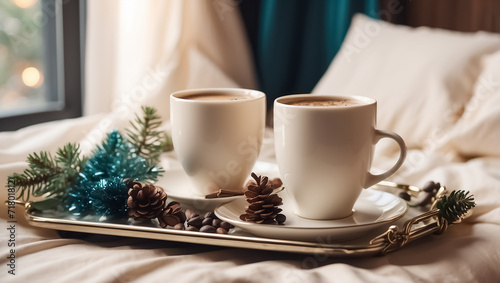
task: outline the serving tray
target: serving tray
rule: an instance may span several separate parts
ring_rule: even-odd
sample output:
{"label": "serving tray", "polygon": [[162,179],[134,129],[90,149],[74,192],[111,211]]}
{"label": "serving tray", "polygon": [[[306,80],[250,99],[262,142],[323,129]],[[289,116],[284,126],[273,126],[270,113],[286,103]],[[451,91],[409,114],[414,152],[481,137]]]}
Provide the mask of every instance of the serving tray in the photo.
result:
{"label": "serving tray", "polygon": [[[79,219],[65,213],[53,211],[42,211],[34,209],[28,202],[25,206],[25,216],[29,224],[37,227],[68,231],[140,238],[172,241],[229,247],[308,254],[322,254],[334,257],[357,257],[381,255],[397,250],[412,241],[430,234],[444,232],[448,226],[438,222],[436,216],[436,210],[424,212],[415,208],[410,208],[407,214],[396,222],[372,231],[361,238],[340,242],[332,240],[328,236],[318,237],[314,242],[283,240],[255,236],[237,227],[231,230],[230,234],[216,234],[160,228],[151,223],[147,224],[128,220],[120,222],[107,222],[91,216]],[[389,182],[382,182],[372,188],[387,191],[397,191],[403,189],[408,192],[418,193],[418,188],[411,186],[397,184]],[[446,193],[444,186],[437,195]]]}

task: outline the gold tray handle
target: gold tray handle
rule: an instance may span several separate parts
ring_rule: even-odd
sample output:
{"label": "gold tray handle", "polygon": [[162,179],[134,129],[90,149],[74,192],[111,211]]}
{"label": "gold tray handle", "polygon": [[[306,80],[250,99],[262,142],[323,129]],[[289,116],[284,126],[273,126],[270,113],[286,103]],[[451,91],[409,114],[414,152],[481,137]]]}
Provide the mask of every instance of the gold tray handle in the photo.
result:
{"label": "gold tray handle", "polygon": [[[445,186],[441,186],[437,193],[434,201],[429,211],[408,220],[403,224],[402,229],[395,225],[391,225],[386,232],[374,238],[370,242],[370,246],[380,248],[379,255],[384,255],[396,251],[410,242],[433,233],[439,235],[445,232],[449,226],[460,223],[465,218],[471,214],[470,210],[456,221],[452,223],[448,223],[446,219],[438,217],[439,211],[436,207],[436,205],[439,199],[448,193]],[[424,226],[416,227],[415,226],[420,223],[426,223]]]}
{"label": "gold tray handle", "polygon": [[[376,237],[370,241],[370,245],[376,246],[381,248],[380,255],[384,255],[397,250],[414,240],[424,237],[432,233],[441,234],[447,229],[448,225],[446,220],[440,220],[437,218],[438,210],[434,210],[422,214],[405,222],[401,230],[395,225],[391,225],[386,232]],[[434,218],[436,221],[421,227],[413,228],[416,224],[429,221]]]}

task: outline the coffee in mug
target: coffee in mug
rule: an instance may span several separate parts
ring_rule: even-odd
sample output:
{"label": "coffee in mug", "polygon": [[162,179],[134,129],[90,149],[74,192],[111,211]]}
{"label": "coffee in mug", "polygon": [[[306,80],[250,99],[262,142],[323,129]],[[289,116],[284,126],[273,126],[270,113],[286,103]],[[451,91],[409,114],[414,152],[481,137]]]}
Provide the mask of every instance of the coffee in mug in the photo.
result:
{"label": "coffee in mug", "polygon": [[218,92],[220,93],[216,93],[196,94],[188,96],[187,95],[184,99],[192,100],[207,101],[229,100],[238,100],[251,99],[252,97],[253,96],[238,95],[234,95],[222,93]]}
{"label": "coffee in mug", "polygon": [[[374,99],[357,96],[334,96],[291,95],[278,98],[274,103],[274,124],[276,157],[281,177],[287,192],[294,201],[297,215],[313,219],[335,219],[349,216],[356,201],[363,188],[367,188],[387,178],[399,169],[406,156],[406,147],[402,138],[395,133],[376,129],[376,114],[377,104]],[[400,155],[395,165],[385,173],[377,175],[370,173],[374,146],[381,138],[390,138],[395,140],[400,148]]]}
{"label": "coffee in mug", "polygon": [[341,98],[337,99],[333,98],[313,98],[315,99],[311,99],[292,101],[286,104],[300,106],[306,106],[331,107],[335,107],[350,106],[360,104],[357,100],[349,98]]}

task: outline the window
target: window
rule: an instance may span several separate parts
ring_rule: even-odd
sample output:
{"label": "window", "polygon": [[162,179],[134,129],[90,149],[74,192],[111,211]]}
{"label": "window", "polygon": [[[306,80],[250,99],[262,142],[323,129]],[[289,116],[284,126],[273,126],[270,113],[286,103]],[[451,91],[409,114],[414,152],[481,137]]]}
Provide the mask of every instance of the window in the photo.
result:
{"label": "window", "polygon": [[85,1],[69,0],[13,0],[0,2],[0,130],[13,130],[33,124],[52,120],[82,116],[82,100],[83,52],[85,29]]}

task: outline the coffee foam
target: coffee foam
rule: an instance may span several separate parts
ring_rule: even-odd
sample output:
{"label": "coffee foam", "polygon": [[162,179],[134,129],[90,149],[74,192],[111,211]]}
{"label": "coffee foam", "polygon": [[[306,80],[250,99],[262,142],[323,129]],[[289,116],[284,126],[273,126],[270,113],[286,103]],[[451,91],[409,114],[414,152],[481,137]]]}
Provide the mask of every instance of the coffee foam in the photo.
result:
{"label": "coffee foam", "polygon": [[361,105],[362,103],[356,100],[352,99],[323,99],[311,98],[313,97],[309,98],[311,99],[303,98],[300,100],[293,101],[287,102],[285,104],[298,106],[329,107],[339,107],[346,106]]}
{"label": "coffee foam", "polygon": [[226,101],[239,100],[243,100],[252,98],[251,96],[247,95],[230,95],[215,93],[207,93],[205,94],[195,94],[183,97],[184,99],[202,101]]}

